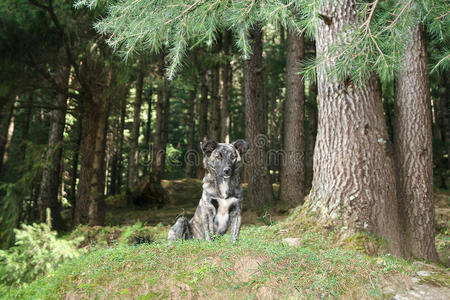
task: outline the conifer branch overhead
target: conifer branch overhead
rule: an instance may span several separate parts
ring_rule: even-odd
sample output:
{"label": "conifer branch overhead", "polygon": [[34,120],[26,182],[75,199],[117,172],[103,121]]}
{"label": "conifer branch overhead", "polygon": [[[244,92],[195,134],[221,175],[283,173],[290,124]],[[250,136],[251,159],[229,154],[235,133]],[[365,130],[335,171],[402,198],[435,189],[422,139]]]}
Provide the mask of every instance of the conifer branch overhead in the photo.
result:
{"label": "conifer branch overhead", "polygon": [[[166,73],[171,79],[180,68],[184,55],[188,49],[204,45],[210,48],[215,41],[218,34],[226,30],[232,30],[236,45],[246,60],[251,54],[248,32],[255,25],[279,24],[288,29],[312,37],[320,18],[320,11],[323,4],[331,0],[216,0],[209,1],[197,0],[186,1],[180,0],[123,0],[119,1],[109,0],[77,0],[75,7],[85,6],[92,8],[98,5],[107,5],[108,13],[94,26],[99,32],[108,36],[107,43],[126,58],[135,53],[146,51],[159,52],[165,48],[169,54],[169,65]],[[407,39],[410,26],[423,23],[432,38],[432,43],[444,43],[449,40],[448,5],[445,0],[408,0],[400,1],[390,0],[384,1],[374,0],[368,3],[358,2],[361,22],[344,30],[346,36],[339,45],[334,45],[326,57],[338,58],[332,73],[343,79],[350,77],[357,82],[364,82],[372,71],[376,71],[383,80],[391,80],[398,69],[401,58],[401,50]],[[448,56],[439,53],[431,56],[430,61],[441,68],[447,66]],[[319,63],[324,58],[318,58],[315,63]]]}

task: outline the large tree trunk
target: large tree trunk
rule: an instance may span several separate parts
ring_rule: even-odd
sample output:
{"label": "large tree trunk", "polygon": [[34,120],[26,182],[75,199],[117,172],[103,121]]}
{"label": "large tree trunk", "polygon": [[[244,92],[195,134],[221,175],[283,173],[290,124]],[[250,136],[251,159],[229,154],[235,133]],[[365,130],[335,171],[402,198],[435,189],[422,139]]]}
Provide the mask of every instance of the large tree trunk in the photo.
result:
{"label": "large tree trunk", "polygon": [[[58,191],[60,184],[60,179],[62,151],[63,135],[65,126],[65,122],[67,102],[67,94],[63,93],[57,93],[54,103],[54,108],[51,112],[51,117],[48,141],[48,147],[45,158],[45,166],[43,170],[39,198],[38,196],[39,218],[41,222],[46,222],[46,210],[50,208],[51,212],[52,224],[55,229],[61,229],[63,224],[60,214],[60,203],[58,200]],[[70,72],[70,68],[63,66],[57,72],[55,79],[61,90],[67,90]]]}
{"label": "large tree trunk", "polygon": [[261,26],[256,25],[249,31],[252,53],[249,59],[244,61],[244,73],[245,95],[246,102],[245,106],[246,118],[246,138],[252,147],[246,155],[248,181],[247,198],[245,202],[249,208],[263,208],[274,202],[272,187],[266,159],[267,133],[266,118],[265,114],[266,108],[264,93],[263,62],[262,55],[262,31]]}
{"label": "large tree trunk", "polygon": [[406,243],[405,250],[407,256],[435,261],[439,261],[435,246],[434,231],[433,171],[432,152],[431,107],[430,91],[427,64],[426,39],[425,34],[418,25],[411,28],[411,35],[409,43],[405,46],[402,67],[399,73],[396,88],[396,94],[394,119],[394,140],[396,159],[396,166],[398,182],[398,195],[401,220],[406,231]]}
{"label": "large tree trunk", "polygon": [[[361,88],[349,81],[342,83],[327,76],[328,70],[333,67],[334,59],[330,58],[325,65],[320,66],[317,71],[318,81],[318,112],[319,120],[314,159],[314,171],[312,187],[305,204],[315,212],[321,222],[341,226],[348,233],[359,231],[368,231],[386,238],[392,251],[396,254],[401,254],[398,214],[393,156],[389,146],[387,129],[383,114],[379,83],[374,75]],[[316,48],[318,56],[328,55],[329,48],[336,44],[344,27],[355,24],[358,16],[356,0],[346,0],[341,2],[327,1],[320,8],[322,19],[319,23],[316,33]]]}
{"label": "large tree trunk", "polygon": [[[199,114],[199,127],[198,140],[201,142],[207,140],[207,123],[208,101],[208,76],[206,71],[205,71],[201,80],[201,90]],[[202,152],[203,151],[198,151],[199,157],[199,162],[197,170],[197,178],[202,179],[204,175],[204,171],[202,162],[203,160]],[[196,145],[195,150],[200,150],[199,145]]]}
{"label": "large tree trunk", "polygon": [[105,99],[95,98],[97,99],[88,98],[83,102],[84,109],[83,114],[84,118],[83,137],[81,147],[81,164],[80,175],[74,221],[75,225],[81,224],[100,225],[104,223],[105,214],[104,209],[104,178],[105,174],[104,169],[104,161],[106,141],[106,134],[108,114],[108,105]]}
{"label": "large tree trunk", "polygon": [[224,63],[222,69],[223,90],[223,94],[221,106],[221,141],[226,143],[230,143],[230,129],[231,125],[230,112],[230,107],[232,95],[232,70],[230,60],[231,60],[232,40],[232,35],[231,31],[225,31],[223,50],[225,56]]}
{"label": "large tree trunk", "polygon": [[197,91],[195,87],[191,92],[188,109],[188,126],[187,149],[187,153],[185,163],[186,161],[186,176],[190,178],[196,178],[196,163],[198,163],[196,159],[198,155],[194,155],[199,151],[196,152],[195,137],[195,122],[196,100]]}
{"label": "large tree trunk", "polygon": [[289,30],[287,40],[287,53],[286,68],[287,72],[286,79],[286,101],[284,107],[284,137],[283,150],[284,156],[281,162],[280,189],[280,200],[289,203],[290,207],[294,207],[304,202],[304,187],[305,173],[304,156],[305,152],[304,133],[304,104],[305,100],[304,89],[304,85],[302,77],[299,73],[300,69],[300,64],[304,57],[304,44],[303,37]]}
{"label": "large tree trunk", "polygon": [[135,100],[133,106],[133,123],[131,135],[130,151],[129,155],[128,178],[128,188],[132,189],[136,187],[138,179],[139,149],[139,141],[140,119],[141,106],[142,102],[143,84],[144,76],[142,63],[139,63],[139,67],[137,75],[136,84],[136,93]]}

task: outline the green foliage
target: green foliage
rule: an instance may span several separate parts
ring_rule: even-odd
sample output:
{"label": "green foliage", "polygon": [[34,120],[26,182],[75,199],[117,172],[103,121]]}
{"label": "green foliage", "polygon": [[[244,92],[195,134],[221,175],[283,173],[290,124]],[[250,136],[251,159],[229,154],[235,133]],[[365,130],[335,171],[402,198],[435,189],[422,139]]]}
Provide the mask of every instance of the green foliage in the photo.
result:
{"label": "green foliage", "polygon": [[[33,208],[33,202],[30,198],[30,193],[33,189],[33,187],[40,178],[41,171],[43,166],[41,156],[44,151],[44,147],[30,142],[22,141],[27,144],[27,151],[24,162],[11,159],[16,165],[8,164],[9,173],[7,177],[12,182],[5,182],[0,184],[0,196],[2,200],[0,204],[0,248],[6,248],[14,242],[14,236],[13,229],[17,227],[21,221],[27,221],[31,218],[29,210]],[[16,181],[15,174],[20,176]]]}
{"label": "green foliage", "polygon": [[418,25],[427,30],[429,42],[435,45],[434,50],[431,54],[431,70],[446,70],[450,64],[450,52],[447,46],[450,40],[450,24],[447,1],[436,1],[432,0],[420,1],[377,1],[361,2],[359,8],[359,20],[354,24],[345,26],[339,36],[337,43],[328,48],[328,52],[320,54],[313,60],[307,62],[304,73],[308,78],[314,78],[315,67],[326,66],[327,75],[340,81],[344,81],[349,79],[358,84],[363,84],[371,75],[375,71],[383,81],[392,81],[402,64],[404,50],[410,38],[411,28]]}
{"label": "green foliage", "polygon": [[[116,1],[79,0],[76,5],[94,7],[99,3],[109,6],[108,15],[98,22],[95,27],[100,33],[109,35],[108,44],[127,57],[132,53],[148,49],[157,52],[164,48],[168,49],[171,63],[168,69],[168,77],[172,78],[181,65],[181,60],[190,45],[204,44],[209,47],[213,44],[218,33],[230,28],[234,33],[236,44],[245,59],[252,53],[249,41],[249,29],[258,24],[265,25],[269,24],[280,25],[308,36],[313,36],[317,25],[320,20],[320,8],[331,1],[316,0],[312,1],[301,0],[293,1],[227,1],[219,0],[211,1],[193,0],[188,2],[179,0],[165,1],[130,0]],[[447,1],[440,0],[410,1],[375,1],[369,2],[359,2],[359,23],[344,27],[338,43],[330,47],[329,51],[305,63],[304,75],[311,79],[315,78],[315,67],[325,64],[329,66],[328,75],[343,81],[349,79],[359,84],[364,82],[375,70],[382,80],[392,80],[402,60],[402,51],[408,39],[411,26],[419,24],[426,28],[433,43],[444,46],[431,55],[432,70],[449,68],[450,62],[450,51],[448,47],[450,26]],[[331,56],[334,63],[329,65]]]}
{"label": "green foliage", "polygon": [[[258,24],[266,24],[270,23],[283,26],[299,32],[305,31],[309,33],[313,32],[314,23],[318,18],[311,17],[313,13],[317,13],[315,6],[320,0],[311,5],[310,1],[303,0],[291,1],[284,0],[264,1],[226,1],[222,0],[210,1],[197,0],[189,1],[174,0],[168,1],[129,0],[116,1],[80,0],[76,2],[77,7],[83,6],[94,7],[99,4],[109,5],[107,16],[98,22],[95,27],[100,33],[109,35],[108,44],[118,51],[127,59],[131,54],[147,49],[158,52],[165,48],[169,51],[170,65],[168,69],[168,75],[171,79],[181,66],[181,61],[189,46],[205,45],[210,48],[215,41],[218,34],[228,29],[232,30],[235,37],[236,44],[243,54],[243,58],[248,58],[251,53],[251,48],[249,42],[249,29]],[[300,11],[303,15],[301,16],[294,11]]]}
{"label": "green foliage", "polygon": [[80,253],[75,247],[81,240],[80,238],[69,241],[57,238],[57,233],[51,230],[47,224],[39,224],[27,225],[23,224],[21,229],[15,229],[16,239],[15,246],[5,251],[0,249],[0,281],[6,284],[19,284],[29,282],[55,269],[57,265],[67,260],[78,257]]}
{"label": "green foliage", "polygon": [[70,239],[82,239],[78,246],[82,248],[87,248],[87,249],[107,247],[121,245],[121,246],[130,245],[134,245],[153,242],[155,236],[159,235],[161,230],[160,226],[153,227],[145,226],[139,221],[133,225],[125,226],[98,226],[94,227],[83,225],[78,226],[69,236]]}
{"label": "green foliage", "polygon": [[183,160],[182,151],[179,149],[175,148],[172,144],[168,144],[166,148],[166,167],[167,177],[172,178],[177,177],[184,174],[183,164]]}

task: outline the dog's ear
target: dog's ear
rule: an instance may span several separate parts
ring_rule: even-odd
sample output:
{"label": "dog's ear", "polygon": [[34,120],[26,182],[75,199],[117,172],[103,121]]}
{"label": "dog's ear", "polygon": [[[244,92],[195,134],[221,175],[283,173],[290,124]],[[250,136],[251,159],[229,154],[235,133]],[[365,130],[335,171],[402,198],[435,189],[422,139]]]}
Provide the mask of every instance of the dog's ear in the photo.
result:
{"label": "dog's ear", "polygon": [[205,154],[208,158],[217,146],[217,144],[216,142],[211,140],[207,140],[207,141],[202,142],[201,141],[200,146],[204,154]]}
{"label": "dog's ear", "polygon": [[246,141],[242,139],[235,140],[232,144],[238,151],[241,156],[245,154],[248,150],[249,149],[249,145]]}

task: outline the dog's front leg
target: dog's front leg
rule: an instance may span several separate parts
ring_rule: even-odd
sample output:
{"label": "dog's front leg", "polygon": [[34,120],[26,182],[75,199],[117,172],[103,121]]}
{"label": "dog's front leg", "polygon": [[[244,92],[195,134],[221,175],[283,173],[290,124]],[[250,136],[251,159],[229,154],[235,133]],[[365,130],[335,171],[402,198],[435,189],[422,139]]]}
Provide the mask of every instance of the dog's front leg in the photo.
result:
{"label": "dog's front leg", "polygon": [[211,236],[209,228],[210,226],[210,218],[208,209],[205,207],[203,207],[203,210],[201,215],[203,232],[205,240],[210,241],[211,241]]}
{"label": "dog's front leg", "polygon": [[204,238],[209,241],[211,241],[213,237],[214,233],[214,226],[213,228],[214,222],[214,215],[215,209],[213,205],[207,201],[205,201],[202,207],[202,211],[201,215],[203,232],[204,234]]}
{"label": "dog's front leg", "polygon": [[241,218],[240,213],[233,213],[233,215],[231,217],[230,231],[231,239],[232,242],[238,242],[236,241],[240,238],[239,237],[241,222]]}

